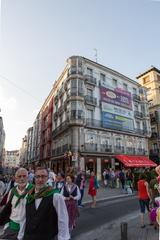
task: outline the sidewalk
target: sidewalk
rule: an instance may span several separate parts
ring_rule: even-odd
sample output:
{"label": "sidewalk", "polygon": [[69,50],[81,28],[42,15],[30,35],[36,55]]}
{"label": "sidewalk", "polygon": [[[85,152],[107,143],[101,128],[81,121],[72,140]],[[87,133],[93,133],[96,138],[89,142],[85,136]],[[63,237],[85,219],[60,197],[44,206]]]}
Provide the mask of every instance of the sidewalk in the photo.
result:
{"label": "sidewalk", "polygon": [[160,233],[159,229],[155,230],[153,226],[150,226],[146,215],[145,222],[146,227],[142,229],[139,224],[139,211],[136,211],[129,215],[124,216],[126,217],[119,218],[109,223],[103,225],[86,233],[83,233],[78,236],[76,236],[71,239],[76,240],[86,240],[84,239],[91,240],[103,240],[107,239],[110,240],[122,240],[121,237],[121,223],[123,222],[127,223],[127,240],[160,240],[159,231]]}
{"label": "sidewalk", "polygon": [[[108,188],[110,187],[105,188],[101,186],[100,187],[97,191],[97,195],[96,197],[97,201],[102,201],[106,199],[106,200],[108,199],[119,198],[124,197],[131,196],[133,195],[128,195],[121,190],[123,189],[115,188]],[[83,199],[82,202],[83,204],[87,204],[91,202],[91,197],[92,196],[88,195],[88,186],[86,186]],[[135,195],[135,192],[134,193]]]}
{"label": "sidewalk", "polygon": [[[120,227],[122,222],[127,222],[128,229],[128,240],[160,240],[159,231],[159,229],[155,230],[153,226],[150,226],[148,220],[148,216],[145,216],[145,223],[146,227],[142,229],[139,224],[140,223],[139,214],[139,208],[137,211],[132,213],[131,215],[127,215],[114,221],[102,226],[99,228],[89,232],[85,234],[83,234],[74,238],[74,240],[85,240],[83,239],[92,240],[102,240],[106,239],[113,240],[121,240],[121,227]],[[101,187],[98,189],[97,196],[97,202],[102,201],[109,199],[113,199],[126,197],[133,196],[133,195],[128,195],[125,193],[120,189],[113,188],[115,189]],[[83,200],[83,204],[87,204],[91,202],[91,198],[88,194],[88,187],[86,187]],[[134,195],[138,193],[134,192]]]}

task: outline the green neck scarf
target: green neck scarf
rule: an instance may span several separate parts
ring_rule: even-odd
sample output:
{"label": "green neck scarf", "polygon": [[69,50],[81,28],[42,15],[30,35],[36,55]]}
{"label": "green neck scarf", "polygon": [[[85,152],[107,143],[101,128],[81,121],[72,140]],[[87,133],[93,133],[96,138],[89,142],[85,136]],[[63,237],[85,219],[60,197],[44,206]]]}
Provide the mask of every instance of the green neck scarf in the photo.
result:
{"label": "green neck scarf", "polygon": [[60,192],[56,189],[53,189],[53,188],[49,186],[44,186],[46,187],[43,187],[40,191],[36,193],[35,190],[35,188],[32,189],[32,192],[31,190],[27,197],[27,202],[28,204],[34,201],[35,201],[35,199],[47,197],[53,195],[55,194],[53,193],[58,193]]}
{"label": "green neck scarf", "polygon": [[11,193],[14,197],[14,195],[18,198],[15,204],[15,209],[17,207],[21,199],[24,199],[25,197],[28,193],[33,187],[32,183],[31,185],[30,183],[27,187],[26,189],[25,187],[24,193],[20,195],[17,190],[17,187],[16,186],[12,188],[12,193]]}

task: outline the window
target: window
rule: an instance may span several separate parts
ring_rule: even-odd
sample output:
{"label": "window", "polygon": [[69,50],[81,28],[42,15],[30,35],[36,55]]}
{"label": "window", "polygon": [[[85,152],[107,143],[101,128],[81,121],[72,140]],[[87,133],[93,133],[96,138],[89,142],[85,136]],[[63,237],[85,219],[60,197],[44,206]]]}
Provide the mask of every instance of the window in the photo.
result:
{"label": "window", "polygon": [[83,119],[83,110],[71,110],[71,119]]}
{"label": "window", "polygon": [[82,89],[83,87],[83,81],[79,79],[78,80],[78,89]]}
{"label": "window", "polygon": [[77,79],[73,80],[71,80],[71,88],[76,88],[77,86]]}
{"label": "window", "polygon": [[100,82],[101,80],[104,84],[106,79],[106,78],[105,74],[100,73]]}
{"label": "window", "polygon": [[152,146],[153,150],[157,150],[158,148],[157,142],[156,144],[155,142]]}
{"label": "window", "polygon": [[88,96],[92,97],[93,95],[93,91],[91,89],[87,89],[87,96]]}
{"label": "window", "polygon": [[148,99],[149,107],[152,106],[153,106],[153,99],[150,99],[149,101]]}
{"label": "window", "polygon": [[94,144],[97,142],[97,138],[96,134],[89,132],[91,133],[87,133],[85,137],[86,139],[85,140],[87,143]]}
{"label": "window", "polygon": [[151,88],[147,88],[146,93],[148,97],[150,94],[152,94],[152,92]]}
{"label": "window", "polygon": [[77,102],[76,101],[72,101],[71,104],[71,110],[76,110]]}
{"label": "window", "polygon": [[145,105],[143,104],[142,103],[141,108],[142,113],[145,113]]}
{"label": "window", "polygon": [[134,106],[135,111],[138,111],[138,105],[136,103]]}
{"label": "window", "polygon": [[128,90],[128,85],[125,83],[123,83],[123,88],[124,90]]}
{"label": "window", "polygon": [[137,89],[135,88],[133,88],[133,94],[137,94]]}
{"label": "window", "polygon": [[89,119],[93,119],[93,110],[87,110],[87,118]]}
{"label": "window", "polygon": [[137,121],[136,122],[137,129],[140,129],[140,123],[141,122]]}
{"label": "window", "polygon": [[147,76],[143,78],[143,84],[145,84],[150,81],[149,76]]}
{"label": "window", "polygon": [[92,76],[93,74],[93,70],[91,68],[87,68],[87,75],[88,75]]}
{"label": "window", "polygon": [[113,86],[117,87],[117,80],[116,79],[112,79],[113,85]]}
{"label": "window", "polygon": [[121,147],[121,138],[116,138],[116,145],[117,147]]}
{"label": "window", "polygon": [[143,121],[142,125],[143,123],[143,130],[146,130],[147,129],[147,125],[145,121]]}

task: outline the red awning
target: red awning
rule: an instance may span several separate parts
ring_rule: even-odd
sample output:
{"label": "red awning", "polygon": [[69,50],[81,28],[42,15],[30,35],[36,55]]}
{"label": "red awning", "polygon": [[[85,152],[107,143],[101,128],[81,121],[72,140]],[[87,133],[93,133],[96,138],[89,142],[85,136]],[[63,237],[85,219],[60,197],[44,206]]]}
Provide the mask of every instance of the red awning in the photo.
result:
{"label": "red awning", "polygon": [[144,156],[137,156],[133,155],[135,156],[127,155],[115,155],[114,157],[120,161],[127,167],[156,167],[157,165],[157,164],[150,160],[148,157]]}

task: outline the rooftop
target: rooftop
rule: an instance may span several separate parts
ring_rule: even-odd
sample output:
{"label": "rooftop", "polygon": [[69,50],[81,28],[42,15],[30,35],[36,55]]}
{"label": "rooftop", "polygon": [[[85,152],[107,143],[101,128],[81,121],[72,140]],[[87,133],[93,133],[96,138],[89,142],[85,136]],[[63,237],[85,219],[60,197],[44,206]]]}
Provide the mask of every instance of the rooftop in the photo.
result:
{"label": "rooftop", "polygon": [[154,71],[160,74],[160,70],[157,68],[153,66],[151,66],[148,70],[142,73],[136,77],[138,79],[143,76],[152,71]]}

